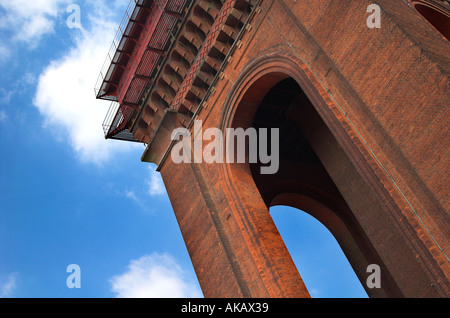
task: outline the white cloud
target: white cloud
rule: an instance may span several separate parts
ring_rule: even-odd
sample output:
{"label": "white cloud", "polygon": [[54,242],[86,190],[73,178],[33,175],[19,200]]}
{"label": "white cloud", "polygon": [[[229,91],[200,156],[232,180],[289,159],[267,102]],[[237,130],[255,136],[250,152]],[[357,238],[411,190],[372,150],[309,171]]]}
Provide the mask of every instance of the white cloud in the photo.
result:
{"label": "white cloud", "polygon": [[[27,71],[22,75],[17,77],[15,81],[8,82],[6,86],[9,88],[7,89],[0,87],[0,105],[10,105],[12,100],[14,100],[14,97],[26,94],[30,88],[33,88],[35,84],[37,79],[35,77],[32,73]],[[0,59],[1,61],[1,56]]]}
{"label": "white cloud", "polygon": [[8,118],[8,116],[4,110],[0,110],[0,122],[2,122]]}
{"label": "white cloud", "polygon": [[309,292],[311,297],[314,298],[320,298],[320,293],[318,289],[313,288],[307,291]]}
{"label": "white cloud", "polygon": [[112,141],[105,141],[101,125],[109,106],[108,102],[94,99],[94,86],[117,28],[117,24],[108,22],[97,16],[92,22],[92,30],[82,29],[73,49],[64,57],[56,61],[52,61],[39,77],[36,95],[33,102],[44,117],[46,126],[54,128],[62,128],[63,133],[67,135],[71,146],[84,162],[101,163],[108,159],[115,153],[128,150],[139,145],[122,142]]}
{"label": "white cloud", "polygon": [[126,197],[131,199],[135,201],[138,201],[138,199],[135,192],[130,190],[126,190],[125,193],[125,195]]}
{"label": "white cloud", "polygon": [[124,190],[126,191],[122,194],[126,197],[131,200],[136,204],[143,209],[147,208],[143,200],[137,195],[135,191],[131,190]]}
{"label": "white cloud", "polygon": [[120,275],[113,277],[110,281],[113,293],[119,298],[195,298],[202,297],[201,291],[192,281],[187,274],[170,255],[153,253],[152,255],[141,257],[140,259],[131,261],[126,272]]}
{"label": "white cloud", "polygon": [[3,62],[7,60],[11,57],[12,54],[10,49],[6,44],[0,43],[0,62]]}
{"label": "white cloud", "polygon": [[12,95],[13,97],[14,92],[13,90],[9,91],[5,90],[5,89],[0,87],[0,104],[6,104],[6,105],[10,103],[11,99]]}
{"label": "white cloud", "polygon": [[153,165],[152,165],[148,167],[149,171],[149,176],[147,182],[148,188],[148,192],[151,196],[155,196],[162,195],[166,193],[166,190],[161,176],[159,172],[156,171]]}
{"label": "white cloud", "polygon": [[72,1],[68,0],[35,0],[31,1],[27,0],[0,0],[0,5],[5,11],[5,15],[1,17],[0,28],[14,31],[13,40],[30,43],[35,46],[43,35],[54,32],[54,21],[60,11],[61,12]]}
{"label": "white cloud", "polygon": [[0,298],[6,298],[11,297],[12,293],[16,287],[16,279],[17,275],[16,273],[12,273],[5,278],[7,279],[2,279],[0,282]]}

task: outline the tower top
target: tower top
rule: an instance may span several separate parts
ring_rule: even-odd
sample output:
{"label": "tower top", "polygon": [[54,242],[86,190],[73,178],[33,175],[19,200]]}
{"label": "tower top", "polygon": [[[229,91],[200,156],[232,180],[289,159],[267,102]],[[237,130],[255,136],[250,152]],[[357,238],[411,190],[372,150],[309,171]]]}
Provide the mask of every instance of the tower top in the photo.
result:
{"label": "tower top", "polygon": [[252,11],[257,1],[251,0],[132,0],[128,7],[101,72],[95,90],[96,98],[108,100],[112,103],[103,124],[105,138],[141,142],[150,144],[168,112],[175,112],[179,124],[186,127],[204,99],[213,89],[213,84],[220,75],[221,68],[227,64],[228,58],[233,51]]}
{"label": "tower top", "polygon": [[171,44],[169,40],[180,26],[188,7],[189,0],[131,0],[123,17],[98,78],[95,88],[96,98],[111,101],[112,103],[103,124],[104,133],[106,138],[117,139],[129,141],[138,141],[133,136],[130,130],[131,126],[130,120],[139,110],[139,106],[143,101],[144,93],[153,85],[161,66],[167,57],[164,52],[168,51]]}

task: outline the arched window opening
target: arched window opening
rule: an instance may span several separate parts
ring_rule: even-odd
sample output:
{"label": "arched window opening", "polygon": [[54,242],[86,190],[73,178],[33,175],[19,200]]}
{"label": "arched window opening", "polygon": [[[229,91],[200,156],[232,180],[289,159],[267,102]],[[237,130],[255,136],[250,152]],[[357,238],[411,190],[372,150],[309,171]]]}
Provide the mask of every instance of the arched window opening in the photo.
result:
{"label": "arched window opening", "polygon": [[[294,207],[296,212],[308,221],[300,220],[292,223],[298,225],[299,229],[291,228],[289,236],[310,231],[311,237],[308,241],[304,238],[292,239],[291,245],[300,244],[302,250],[316,250],[315,257],[310,258],[316,262],[297,265],[300,274],[303,278],[305,265],[311,269],[307,274],[306,286],[313,297],[363,297],[368,296],[361,284],[365,278],[366,262],[363,250],[367,247],[359,235],[359,226],[346,203],[315,150],[316,146],[330,145],[330,141],[324,137],[325,125],[319,118],[310,100],[294,79],[289,77],[280,80],[265,92],[253,118],[252,126],[258,129],[267,128],[279,130],[279,170],[274,174],[262,174],[260,167],[264,165],[259,162],[250,164],[250,169],[257,188],[270,211],[280,206],[289,207]],[[320,252],[322,248],[315,244],[323,239],[328,236],[328,244],[335,247],[335,251],[328,250]],[[325,258],[334,256],[340,259],[341,268],[323,268],[334,261]],[[344,285],[351,286],[360,292],[349,292]],[[340,159],[334,155],[327,160],[335,161]],[[316,282],[331,285],[315,287]],[[300,258],[308,261],[310,257],[304,254]],[[324,257],[322,263],[317,259],[322,253]],[[306,216],[300,211],[309,211]],[[272,215],[277,226],[277,218]],[[303,229],[303,224],[310,224]],[[294,219],[300,217],[291,215]],[[288,216],[289,212],[281,215]],[[347,280],[348,275],[353,278]],[[338,244],[343,244],[342,249]],[[333,280],[339,282],[333,284]],[[337,250],[340,254],[336,255]]]}
{"label": "arched window opening", "polygon": [[[320,289],[313,286],[305,279],[306,285],[313,297],[394,297],[401,297],[400,293],[395,282],[389,274],[382,275],[382,288],[372,288],[366,285],[368,277],[367,267],[374,263],[383,268],[385,266],[360,221],[367,211],[378,211],[379,207],[368,186],[361,177],[354,163],[348,158],[343,146],[333,132],[334,126],[331,120],[318,111],[327,107],[314,90],[310,83],[286,60],[280,59],[282,67],[273,58],[269,60],[277,67],[268,68],[266,64],[250,74],[258,74],[253,76],[243,77],[242,90],[238,90],[230,97],[239,99],[237,106],[225,116],[224,127],[241,128],[255,128],[260,149],[265,155],[264,160],[250,160],[245,164],[230,165],[224,176],[231,176],[236,189],[235,195],[245,200],[250,200],[253,195],[260,195],[257,201],[248,204],[249,210],[260,211],[261,198],[269,212],[279,206],[286,206],[296,208],[299,215],[304,210],[330,232],[339,246],[337,250],[342,252],[356,277],[359,285],[365,292],[355,295],[346,294],[341,290],[351,282],[344,279],[341,284],[336,284],[334,294],[320,293]],[[262,222],[268,222],[277,226],[288,248],[283,254],[289,258],[289,253],[296,259],[295,245],[307,241],[286,236],[275,214],[269,222],[261,209]],[[277,162],[277,170],[265,173],[262,168],[272,167],[272,161],[266,162],[270,152],[271,159]],[[299,227],[290,233],[301,233],[306,231],[299,226],[305,222],[298,222]],[[317,270],[314,274],[316,278],[327,277],[324,273]],[[298,273],[303,277],[304,265],[298,263]],[[295,263],[288,259],[286,264],[293,267]],[[314,240],[305,244],[314,248]],[[344,274],[338,272],[334,275],[339,278]],[[273,131],[274,139],[270,137],[269,131]],[[261,140],[266,140],[266,145],[261,144]],[[318,268],[317,263],[310,268]],[[284,66],[287,72],[281,71]],[[331,255],[327,251],[323,255]],[[278,144],[272,141],[278,139]]]}
{"label": "arched window opening", "polygon": [[309,214],[297,209],[286,206],[275,206],[270,208],[271,215],[289,251],[294,262],[297,267],[312,298],[368,298],[367,294],[335,238],[325,226]]}
{"label": "arched window opening", "polygon": [[413,1],[412,3],[415,9],[438,31],[448,40],[450,40],[450,5],[440,1],[421,0],[419,1]]}

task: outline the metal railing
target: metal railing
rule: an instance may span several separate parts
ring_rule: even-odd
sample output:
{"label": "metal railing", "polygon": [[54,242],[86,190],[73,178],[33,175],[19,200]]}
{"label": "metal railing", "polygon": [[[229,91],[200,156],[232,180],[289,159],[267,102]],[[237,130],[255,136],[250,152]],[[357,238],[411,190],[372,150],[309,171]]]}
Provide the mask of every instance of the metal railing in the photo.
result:
{"label": "metal railing", "polygon": [[123,36],[130,33],[132,24],[130,23],[135,17],[137,13],[136,8],[138,4],[142,4],[145,0],[130,0],[126,10],[114,38],[104,62],[99,75],[96,82],[94,90],[97,98],[116,101],[116,96],[102,96],[102,87],[105,83],[105,79],[111,76],[114,69],[115,65],[118,61],[119,53],[123,47],[126,38]]}
{"label": "metal railing", "polygon": [[[142,57],[138,59],[131,58],[124,64],[117,65],[127,43],[127,36],[134,32],[133,28],[140,11],[136,7],[142,6],[146,0],[135,1],[131,0],[114,39],[97,82],[95,91],[98,98],[112,101],[103,123],[103,130],[106,138],[118,139],[130,141],[136,141],[127,127],[127,123],[136,111],[136,107],[140,102],[142,94],[148,89],[148,85],[152,86],[151,78],[156,77],[157,66],[165,60],[165,54],[156,53],[152,50],[164,52],[168,50],[169,39],[173,36],[174,27],[178,20],[172,14],[181,14],[186,4],[193,1],[179,0],[157,0],[153,2],[159,6],[155,13],[158,18],[150,26],[147,22],[141,32],[153,32],[147,44]],[[125,70],[121,77],[125,76],[125,81],[122,77],[122,82],[112,83],[118,80],[115,76],[115,67],[120,67]],[[107,96],[108,92],[105,90],[112,85],[118,85],[115,96]],[[157,15],[160,10],[162,16]]]}
{"label": "metal railing", "polygon": [[120,106],[118,102],[115,101],[111,102],[111,103],[107,113],[105,117],[102,125],[105,137],[108,133],[113,123],[115,117],[118,112]]}

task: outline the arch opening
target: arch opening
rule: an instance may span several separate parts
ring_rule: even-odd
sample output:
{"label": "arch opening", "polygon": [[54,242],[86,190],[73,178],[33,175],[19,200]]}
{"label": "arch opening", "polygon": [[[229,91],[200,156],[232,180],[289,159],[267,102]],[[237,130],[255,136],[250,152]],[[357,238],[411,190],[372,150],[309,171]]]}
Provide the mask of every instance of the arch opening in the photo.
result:
{"label": "arch opening", "polygon": [[[372,225],[379,215],[384,215],[383,204],[372,186],[372,174],[366,179],[366,164],[358,149],[350,140],[353,132],[333,113],[334,103],[324,89],[321,83],[301,60],[287,53],[273,52],[254,60],[242,71],[226,100],[219,127],[220,129],[233,128],[278,128],[279,142],[279,167],[275,174],[261,174],[263,162],[229,163],[223,166],[222,177],[230,194],[229,200],[239,203],[243,213],[240,217],[247,221],[251,217],[258,225],[260,230],[270,232],[275,226],[269,212],[270,207],[280,205],[289,206],[307,212],[327,228],[335,238],[369,297],[400,297],[404,296],[389,267],[390,263],[385,264],[378,236],[374,238]],[[371,264],[377,264],[382,272],[380,289],[367,287],[368,271]],[[288,258],[276,262],[291,262],[289,253],[281,252],[286,246],[280,237],[271,236],[275,248]],[[227,135],[224,140],[228,146],[231,137]],[[389,248],[394,252],[397,245],[390,244]],[[270,144],[265,144],[264,148],[270,150]],[[273,142],[268,137],[266,142]]]}
{"label": "arch opening", "polygon": [[345,255],[331,232],[319,221],[307,213],[296,208],[278,205],[270,207],[270,212],[275,224],[283,239],[285,244],[291,255],[296,266],[301,274],[303,280],[312,298],[367,298],[367,294],[354,272]]}
{"label": "arch opening", "polygon": [[[351,211],[312,146],[310,141],[304,131],[308,130],[305,124],[308,112],[316,112],[308,97],[292,77],[282,78],[267,91],[257,107],[251,126],[259,133],[261,129],[279,129],[279,170],[275,175],[261,174],[262,162],[250,163],[250,169],[257,188],[268,208],[279,206],[288,206],[305,211],[331,232],[333,237],[347,248],[347,255],[351,258],[361,258],[353,252],[357,247],[347,224],[355,221],[352,217]],[[315,124],[315,129],[327,129],[324,123],[316,119]],[[357,288],[362,288],[360,281]],[[269,141],[267,147],[271,151]],[[348,272],[348,268],[340,269]],[[361,281],[364,275],[360,275]]]}
{"label": "arch opening", "polygon": [[[272,206],[285,205],[307,212],[327,228],[336,239],[362,286],[370,297],[399,296],[398,289],[387,272],[383,289],[370,289],[366,286],[367,269],[370,264],[380,264],[384,269],[384,265],[331,176],[337,177],[342,183],[342,174],[354,175],[356,171],[342,151],[338,142],[322,119],[308,96],[298,83],[298,79],[291,76],[283,69],[277,67],[274,71],[261,73],[241,83],[240,91],[237,92],[238,103],[224,124],[231,128],[255,128],[258,134],[260,128],[279,129],[279,170],[274,174],[261,174],[261,167],[266,165],[260,162],[241,164],[234,164],[229,166],[234,186],[243,200],[252,200],[247,193],[258,192],[268,211]],[[268,142],[266,146],[270,154],[270,138],[266,138]],[[353,185],[346,189],[347,196]],[[360,186],[356,182],[354,187]],[[249,150],[247,142],[247,155]]]}
{"label": "arch opening", "polygon": [[450,41],[450,12],[447,5],[432,1],[428,0],[419,0],[412,2],[413,6],[420,15],[424,18],[440,33],[448,40]]}

